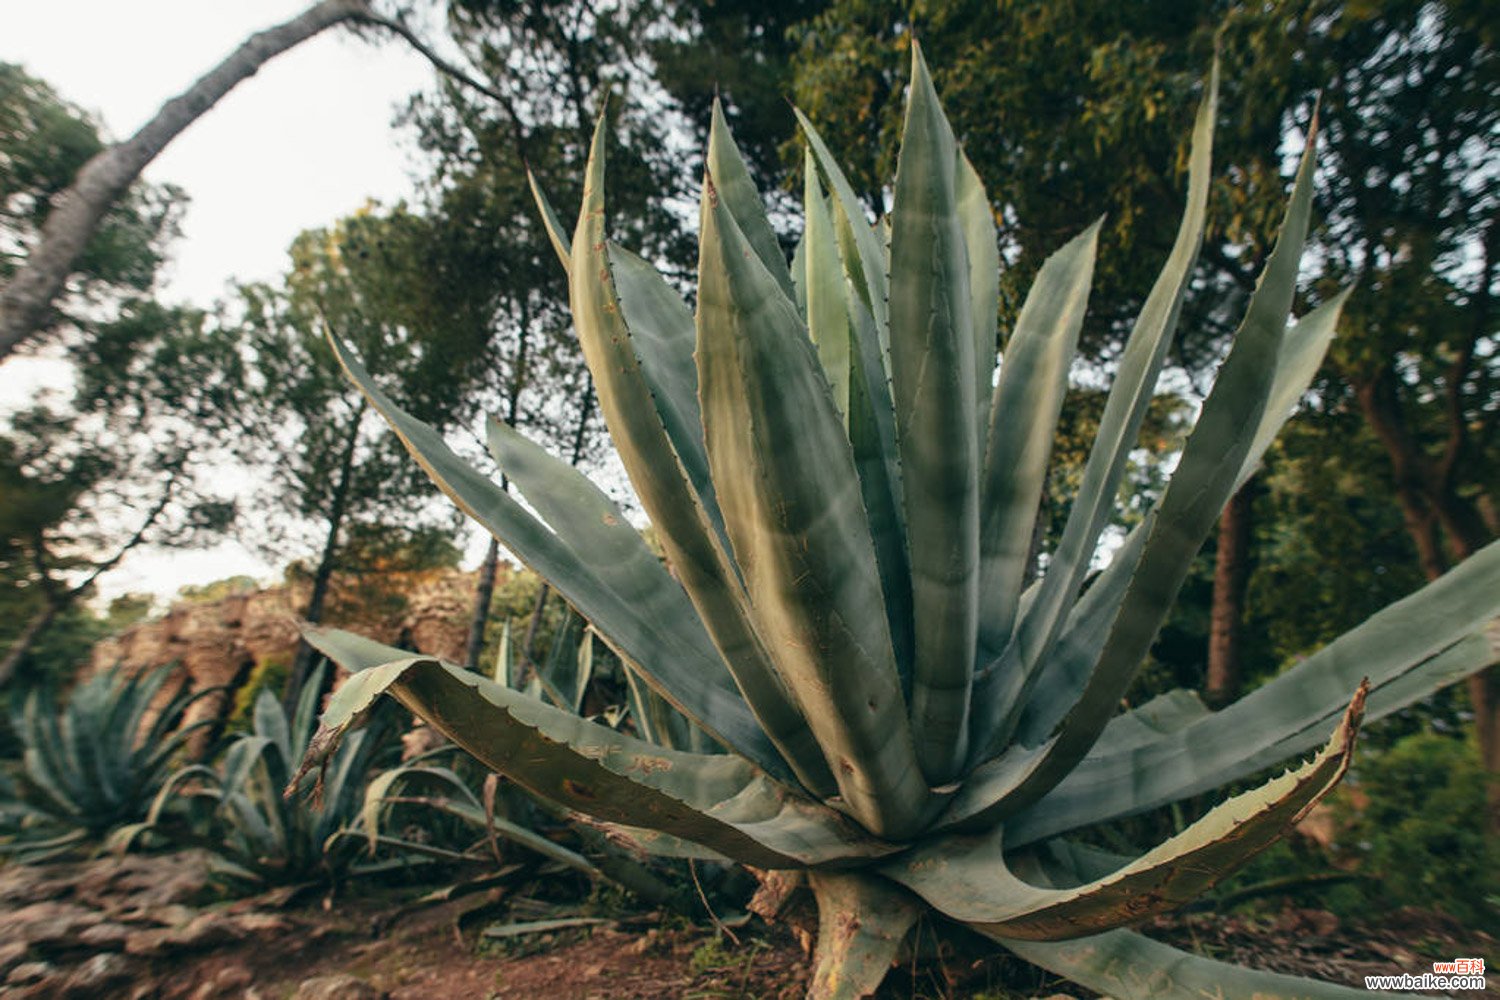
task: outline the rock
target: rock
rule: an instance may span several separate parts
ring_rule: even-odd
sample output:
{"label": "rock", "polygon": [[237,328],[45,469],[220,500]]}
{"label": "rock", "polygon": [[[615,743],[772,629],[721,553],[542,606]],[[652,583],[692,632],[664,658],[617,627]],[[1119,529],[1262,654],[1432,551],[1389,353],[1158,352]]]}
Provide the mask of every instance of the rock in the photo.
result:
{"label": "rock", "polygon": [[233,919],[219,913],[208,912],[199,914],[183,925],[162,929],[131,931],[124,942],[126,953],[147,957],[169,952],[198,950],[240,939],[245,935]]}
{"label": "rock", "polygon": [[115,951],[123,949],[132,929],[122,924],[110,922],[104,922],[84,929],[77,937],[80,944],[96,949]]}
{"label": "rock", "polygon": [[99,878],[84,881],[79,888],[79,899],[101,905],[125,897],[132,908],[151,909],[190,903],[202,897],[209,884],[209,858],[203,851],[190,850],[164,855],[128,855],[113,862],[100,862]]}
{"label": "rock", "polygon": [[85,998],[102,996],[100,990],[130,977],[132,970],[128,960],[116,953],[104,952],[93,956],[72,971],[62,983],[61,991],[63,996]]}
{"label": "rock", "polygon": [[0,976],[2,976],[25,959],[29,951],[29,946],[25,941],[13,940],[0,944]]}
{"label": "rock", "polygon": [[46,962],[34,961],[19,964],[12,968],[5,981],[6,985],[12,987],[23,986],[39,982],[52,974],[55,970],[54,966]]}
{"label": "rock", "polygon": [[191,993],[187,994],[188,1000],[218,1000],[222,998],[252,994],[253,973],[243,965],[236,963],[221,967],[205,977]]}
{"label": "rock", "polygon": [[72,903],[48,900],[31,904],[9,912],[0,913],[0,940],[23,941],[33,947],[51,950],[76,945],[78,935],[85,929],[104,921],[103,914]]}
{"label": "rock", "polygon": [[351,975],[342,974],[316,977],[303,982],[293,996],[292,1000],[385,1000],[387,994],[365,981]]}
{"label": "rock", "polygon": [[[163,618],[138,624],[95,645],[85,677],[118,666],[132,674],[175,663],[187,673],[194,691],[221,686],[230,692],[245,681],[256,666],[272,662],[290,663],[300,640],[296,622],[308,599],[308,582],[299,580],[292,585],[234,594],[212,601],[178,603]],[[402,642],[414,649],[462,662],[477,574],[450,569],[376,574],[335,574],[331,584],[329,622],[384,642]],[[186,722],[222,717],[233,695],[206,697],[189,710]],[[164,689],[157,703],[164,704],[170,693]]]}
{"label": "rock", "polygon": [[273,937],[291,930],[294,925],[292,921],[272,913],[253,911],[236,915],[230,918],[233,925],[242,937]]}

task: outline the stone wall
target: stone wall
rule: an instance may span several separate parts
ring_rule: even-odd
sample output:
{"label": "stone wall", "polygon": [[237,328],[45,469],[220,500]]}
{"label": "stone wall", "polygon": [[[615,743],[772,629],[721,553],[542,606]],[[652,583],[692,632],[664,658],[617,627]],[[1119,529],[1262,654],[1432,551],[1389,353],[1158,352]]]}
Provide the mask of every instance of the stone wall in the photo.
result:
{"label": "stone wall", "polygon": [[[118,666],[132,673],[176,663],[187,671],[194,691],[219,686],[232,690],[245,683],[257,667],[273,662],[291,663],[298,641],[298,612],[307,604],[309,585],[294,583],[205,602],[179,602],[159,619],[142,622],[96,645],[85,671],[89,675]],[[390,644],[462,662],[477,576],[456,569],[334,577],[324,624],[349,629]],[[232,702],[232,694],[223,698],[207,698],[198,704],[190,717],[201,718],[223,713]]]}

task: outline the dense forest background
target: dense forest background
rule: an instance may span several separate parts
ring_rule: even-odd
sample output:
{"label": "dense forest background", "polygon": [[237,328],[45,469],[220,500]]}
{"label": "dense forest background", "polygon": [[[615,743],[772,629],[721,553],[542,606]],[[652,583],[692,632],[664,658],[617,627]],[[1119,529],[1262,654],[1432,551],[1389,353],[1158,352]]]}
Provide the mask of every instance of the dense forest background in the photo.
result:
{"label": "dense forest background", "polygon": [[[231,532],[311,583],[304,618],[323,619],[331,576],[458,565],[464,527],[336,369],[323,332],[348,340],[412,411],[479,457],[482,417],[495,414],[596,475],[623,498],[570,324],[565,282],[527,188],[528,167],[566,217],[576,203],[592,122],[609,106],[613,235],[690,286],[696,197],[712,99],[718,94],[768,201],[786,207],[800,188],[801,150],[787,98],[807,113],[843,160],[873,219],[889,206],[909,43],[920,38],[954,127],[993,198],[1003,263],[999,349],[1041,260],[1103,215],[1099,270],[1037,534],[1041,544],[1060,532],[1124,334],[1173,238],[1184,185],[1188,124],[1216,50],[1224,73],[1207,244],[1118,518],[1128,526],[1159,489],[1268,252],[1289,178],[1316,104],[1323,131],[1317,218],[1297,313],[1354,284],[1336,344],[1294,421],[1223,516],[1129,700],[1182,684],[1221,705],[1500,536],[1500,318],[1500,69],[1493,12],[1477,0],[1082,3],[956,0],[940,3],[622,0],[605,11],[581,0],[458,0],[420,13],[461,57],[402,109],[391,139],[416,151],[425,171],[410,203],[375,205],[297,237],[280,281],[244,285],[208,311],[161,300],[156,290],[185,194],[138,180],[109,206],[19,350],[62,350],[73,373],[68,392],[4,400],[0,448],[0,696],[71,678],[93,642],[153,611],[147,598],[94,599],[96,584],[141,545],[196,547]],[[1500,667],[1371,729],[1346,808],[1357,862],[1388,876],[1331,891],[1419,903],[1440,885],[1456,916],[1494,922],[1500,797]],[[0,283],[21,274],[65,188],[110,141],[80,105],[17,65],[0,65]],[[494,655],[496,605],[518,615],[546,600],[538,588],[496,594],[496,567],[507,556],[492,544],[482,564],[467,653],[471,664]],[[291,667],[289,701],[312,663],[306,649]],[[1419,873],[1392,863],[1413,850],[1435,859]],[[243,469],[255,491],[225,490],[227,468]],[[1297,870],[1289,847],[1259,872]],[[1419,811],[1439,801],[1442,823]]]}

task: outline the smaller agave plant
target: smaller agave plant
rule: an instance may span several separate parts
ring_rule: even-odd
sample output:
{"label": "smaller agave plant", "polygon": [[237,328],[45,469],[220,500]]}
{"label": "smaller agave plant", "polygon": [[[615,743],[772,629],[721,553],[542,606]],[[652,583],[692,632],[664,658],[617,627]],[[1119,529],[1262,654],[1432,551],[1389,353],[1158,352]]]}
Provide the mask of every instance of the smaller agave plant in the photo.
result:
{"label": "smaller agave plant", "polygon": [[[333,755],[317,796],[282,794],[314,735],[326,668],[321,667],[311,675],[290,717],[273,690],[261,690],[252,708],[252,730],[234,738],[215,767],[197,763],[178,770],[161,785],[143,822],[122,829],[113,840],[116,849],[126,849],[149,837],[204,849],[215,857],[215,872],[229,881],[254,885],[289,885],[333,882],[358,869],[365,838],[355,829],[361,817],[364,790],[372,765],[394,747],[394,720],[383,716],[345,740]],[[378,845],[399,851],[408,846],[393,838],[380,838]]]}
{"label": "smaller agave plant", "polygon": [[[924,913],[964,925],[1037,964],[1114,997],[1367,997],[1364,990],[1253,971],[1178,951],[1124,928],[1198,896],[1276,839],[1346,772],[1360,716],[1383,716],[1498,659],[1490,624],[1500,610],[1500,544],[1491,546],[1228,707],[1212,713],[1186,689],[1124,711],[1120,703],[1222,506],[1249,476],[1319,366],[1345,298],[1342,294],[1288,324],[1311,206],[1315,141],[1310,134],[1277,244],[1167,488],[1091,583],[1087,577],[1166,354],[1204,229],[1217,84],[1212,74],[1193,129],[1186,209],[1176,241],[1127,341],[1077,495],[1042,577],[1027,586],[1032,529],[1095,262],[1097,224],[1065,245],[1041,267],[996,367],[999,254],[990,201],[943,114],[920,52],[915,52],[890,219],[871,224],[827,147],[808,122],[804,237],[789,265],[720,114],[714,116],[703,192],[696,311],[643,260],[606,236],[603,121],[596,133],[573,237],[537,193],[555,247],[569,273],[572,312],[610,433],[668,557],[665,567],[601,490],[503,424],[490,425],[491,451],[530,509],[456,457],[435,431],[406,415],[342,348],[345,369],[443,490],[559,591],[648,688],[713,740],[717,753],[661,745],[614,731],[460,668],[339,632],[315,632],[311,641],[354,673],[330,703],[305,767],[315,765],[382,692],[392,694],[486,764],[543,797],[612,825],[654,852],[735,860],[766,872],[768,891],[808,885],[821,911],[810,997],[857,997],[873,991]],[[1087,848],[1076,831],[1239,782],[1312,750],[1317,752],[1135,858]]]}
{"label": "smaller agave plant", "polygon": [[25,745],[22,764],[10,793],[0,796],[0,853],[22,861],[41,862],[91,842],[97,844],[143,818],[176,762],[177,755],[196,732],[210,724],[211,719],[182,726],[187,709],[200,698],[219,693],[219,688],[192,693],[185,678],[174,690],[163,692],[175,669],[170,667],[132,676],[119,669],[98,673],[76,687],[62,703],[52,692],[31,691],[11,724]]}

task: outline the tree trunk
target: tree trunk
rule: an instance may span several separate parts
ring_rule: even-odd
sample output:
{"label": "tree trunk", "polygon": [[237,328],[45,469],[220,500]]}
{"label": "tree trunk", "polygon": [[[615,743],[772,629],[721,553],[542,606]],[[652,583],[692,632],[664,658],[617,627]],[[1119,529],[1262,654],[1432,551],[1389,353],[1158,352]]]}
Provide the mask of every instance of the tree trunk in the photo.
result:
{"label": "tree trunk", "polygon": [[[1356,394],[1366,420],[1370,423],[1390,459],[1406,526],[1417,548],[1424,575],[1434,581],[1446,571],[1448,563],[1438,539],[1445,536],[1447,548],[1455,561],[1462,561],[1487,544],[1493,534],[1482,510],[1455,494],[1450,481],[1433,467],[1412,437],[1400,407],[1393,373],[1388,369],[1374,379],[1356,384]],[[1487,792],[1491,830],[1500,834],[1500,665],[1494,665],[1468,677],[1467,687],[1475,717],[1475,728],[1481,762],[1491,777]],[[1457,453],[1448,455],[1443,467],[1451,469]]]}
{"label": "tree trunk", "polygon": [[338,23],[369,14],[367,0],[323,0],[291,20],[252,35],[216,67],[197,80],[188,90],[165,103],[156,115],[133,136],[96,154],[80,171],[72,186],[60,195],[25,265],[0,292],[0,360],[46,325],[52,304],[62,291],[77,259],[107,211],[165,146],[241,82],[254,74],[270,59]]}
{"label": "tree trunk", "polygon": [[[471,670],[477,669],[487,623],[490,614],[498,568],[499,552],[498,540],[492,537],[480,570],[465,652],[466,667]],[[512,372],[507,402],[507,421],[513,429],[519,420],[521,395],[525,387],[531,330],[529,300],[523,295],[519,311],[520,331],[518,335],[515,362]],[[502,489],[508,490],[508,479],[502,476]]]}
{"label": "tree trunk", "polygon": [[1247,581],[1253,496],[1256,481],[1252,478],[1231,498],[1220,519],[1217,539],[1205,697],[1210,707],[1217,708],[1229,703],[1238,696],[1241,683],[1241,630]]}
{"label": "tree trunk", "polygon": [[493,599],[498,569],[499,553],[499,542],[491,536],[484,560],[480,567],[475,599],[466,644],[466,668],[472,670],[477,670],[483,645],[485,631]]}
{"label": "tree trunk", "polygon": [[4,657],[0,662],[0,689],[8,684],[16,672],[21,662],[39,637],[55,620],[61,609],[57,604],[49,601],[43,608],[33,615],[20,634],[7,650]]}
{"label": "tree trunk", "polygon": [[[304,621],[315,624],[321,621],[332,574],[336,564],[339,536],[346,516],[360,429],[366,405],[362,398],[351,421],[337,480],[328,513],[328,530],[317,567],[314,573],[310,597],[302,616]],[[294,713],[317,652],[305,640],[300,642],[283,693],[283,704],[290,716]]]}

